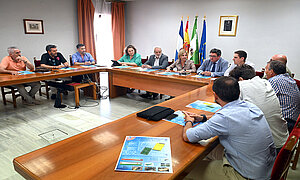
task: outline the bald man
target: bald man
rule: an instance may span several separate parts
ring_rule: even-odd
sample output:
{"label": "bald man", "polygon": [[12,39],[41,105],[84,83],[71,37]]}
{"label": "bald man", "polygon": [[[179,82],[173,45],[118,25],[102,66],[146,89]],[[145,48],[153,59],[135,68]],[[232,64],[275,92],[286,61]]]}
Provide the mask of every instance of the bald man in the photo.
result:
{"label": "bald man", "polygon": [[[272,56],[271,60],[279,61],[285,64],[286,65],[287,63],[287,56],[282,54],[277,54],[273,56]],[[289,68],[286,66],[286,70],[286,71],[289,75],[289,76],[293,78],[292,74]]]}

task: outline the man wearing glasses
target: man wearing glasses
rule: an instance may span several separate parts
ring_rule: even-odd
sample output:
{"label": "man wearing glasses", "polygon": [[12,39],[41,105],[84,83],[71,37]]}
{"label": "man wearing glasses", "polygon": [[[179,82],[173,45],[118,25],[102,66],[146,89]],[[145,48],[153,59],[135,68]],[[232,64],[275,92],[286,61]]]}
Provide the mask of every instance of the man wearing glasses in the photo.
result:
{"label": "man wearing glasses", "polygon": [[228,61],[222,58],[221,55],[221,50],[214,48],[215,49],[211,49],[209,57],[211,57],[210,58],[204,61],[197,71],[197,74],[201,75],[214,77],[223,76],[228,67]]}

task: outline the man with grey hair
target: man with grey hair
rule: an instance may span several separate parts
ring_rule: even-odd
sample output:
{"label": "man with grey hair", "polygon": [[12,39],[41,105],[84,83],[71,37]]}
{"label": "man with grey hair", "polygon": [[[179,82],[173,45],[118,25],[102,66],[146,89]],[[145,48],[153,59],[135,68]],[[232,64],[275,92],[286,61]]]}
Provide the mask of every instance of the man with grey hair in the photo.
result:
{"label": "man with grey hair", "polygon": [[169,65],[168,62],[168,56],[167,56],[163,54],[162,53],[162,49],[159,47],[155,47],[154,50],[154,55],[151,55],[149,59],[142,65],[142,68],[160,69],[167,69],[165,68]]}
{"label": "man with grey hair", "polygon": [[[168,56],[162,54],[162,49],[160,47],[156,46],[155,48],[154,46],[154,55],[151,55],[149,59],[142,65],[142,68],[157,69],[167,69],[165,68],[169,65],[168,60]],[[142,94],[141,97],[150,99],[153,95],[153,99],[157,99],[158,93],[152,93],[147,91],[146,94]]]}
{"label": "man with grey hair", "polygon": [[[18,75],[18,71],[25,71],[26,69],[27,68],[34,71],[34,67],[25,56],[21,56],[21,51],[16,47],[9,47],[7,51],[9,55],[3,58],[0,64],[0,73],[12,74],[13,75]],[[25,104],[29,105],[40,104],[40,102],[34,99],[34,97],[36,93],[40,88],[41,87],[40,82],[31,82],[33,83],[28,83],[15,85],[11,86],[18,89],[19,93],[23,96],[25,100]],[[30,86],[31,89],[28,93],[24,86]]]}
{"label": "man with grey hair", "polygon": [[289,132],[291,132],[296,122],[300,112],[300,93],[295,80],[290,77],[286,71],[286,65],[280,61],[269,61],[265,69],[265,73],[268,80],[271,84],[279,100],[283,116],[287,122],[288,124],[288,128]]}

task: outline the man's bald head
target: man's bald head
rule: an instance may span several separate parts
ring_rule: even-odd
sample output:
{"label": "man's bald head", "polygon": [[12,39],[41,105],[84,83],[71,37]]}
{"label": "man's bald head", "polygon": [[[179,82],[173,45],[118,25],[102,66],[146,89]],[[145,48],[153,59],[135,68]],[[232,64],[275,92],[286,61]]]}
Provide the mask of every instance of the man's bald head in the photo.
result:
{"label": "man's bald head", "polygon": [[272,60],[279,61],[285,64],[286,66],[287,62],[287,57],[285,55],[281,54],[277,54],[273,56],[272,55]]}

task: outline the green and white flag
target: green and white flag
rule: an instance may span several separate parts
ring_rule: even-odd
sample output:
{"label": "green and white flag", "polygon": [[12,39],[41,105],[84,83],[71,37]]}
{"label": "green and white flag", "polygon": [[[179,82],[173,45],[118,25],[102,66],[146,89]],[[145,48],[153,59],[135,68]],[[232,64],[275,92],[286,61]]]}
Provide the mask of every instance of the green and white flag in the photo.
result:
{"label": "green and white flag", "polygon": [[191,56],[190,60],[193,60],[195,64],[199,64],[199,46],[198,35],[197,26],[198,16],[195,16],[194,25],[193,29],[192,34],[190,45],[190,58]]}

